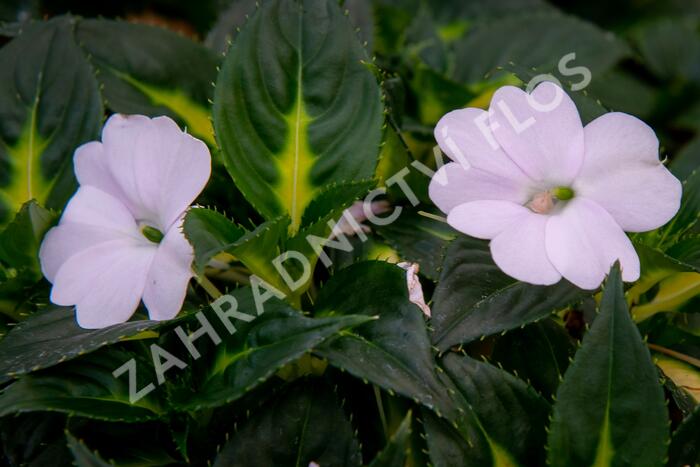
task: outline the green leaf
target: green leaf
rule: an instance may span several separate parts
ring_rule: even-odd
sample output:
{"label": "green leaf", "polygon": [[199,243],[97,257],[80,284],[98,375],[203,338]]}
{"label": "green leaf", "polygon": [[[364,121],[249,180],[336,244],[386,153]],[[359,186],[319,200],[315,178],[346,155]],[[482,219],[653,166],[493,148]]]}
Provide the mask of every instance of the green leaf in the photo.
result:
{"label": "green leaf", "polygon": [[111,349],[106,350],[30,375],[26,375],[5,388],[0,395],[0,416],[26,412],[53,411],[104,420],[133,422],[159,418],[165,414],[165,410],[155,390],[132,405],[129,400],[128,378],[115,378],[112,373],[133,357],[133,354]]}
{"label": "green leaf", "polygon": [[447,224],[418,214],[417,212],[404,210],[399,218],[386,226],[375,227],[378,234],[383,237],[386,242],[400,254],[401,259],[418,263],[420,267],[420,272],[431,280],[437,281],[440,275],[439,270],[442,264],[445,251],[450,242],[459,234]]}
{"label": "green leaf", "polygon": [[186,213],[183,229],[185,235],[193,247],[195,254],[195,265],[199,271],[203,271],[209,260],[244,236],[246,232],[243,228],[235,224],[224,215],[210,209],[200,208],[192,208]]}
{"label": "green leaf", "polygon": [[155,116],[166,114],[183,123],[188,132],[201,139],[211,146],[215,146],[208,102],[213,94],[212,83],[215,78],[218,59],[212,51],[174,32],[162,28],[125,22],[99,19],[85,19],[78,22],[76,37],[90,57],[91,62],[99,72],[97,76],[103,88],[102,92],[109,108],[114,112]]}
{"label": "green leaf", "polygon": [[[284,243],[284,251],[295,251],[301,253],[309,262],[312,272],[319,258],[317,248],[325,244],[325,240],[331,236],[332,231],[331,227],[346,222],[343,218],[343,211],[352,205],[354,201],[367,193],[376,184],[372,179],[329,185],[321,190],[314,200],[310,203],[304,214],[303,227],[291,238]],[[291,261],[284,264],[293,279],[299,277],[303,271],[299,271],[298,262]],[[310,284],[309,282],[293,292],[299,295],[305,291]],[[316,248],[309,242],[309,236],[314,236],[322,239],[315,243]],[[349,240],[353,235],[349,233],[347,236]]]}
{"label": "green leaf", "polygon": [[667,224],[663,227],[648,234],[653,240],[655,245],[662,251],[677,243],[682,236],[694,228],[700,215],[700,170],[695,170],[691,174],[683,183],[683,192],[680,209],[674,218]]}
{"label": "green leaf", "polygon": [[474,412],[480,429],[483,433],[490,448],[493,465],[499,465],[499,459],[520,465],[544,466],[545,455],[544,448],[546,438],[545,427],[550,408],[546,400],[521,380],[506,372],[490,364],[450,353],[442,361],[442,366],[457,388]]}
{"label": "green leaf", "polygon": [[148,421],[140,423],[129,423],[94,420],[74,417],[69,419],[65,431],[65,436],[70,450],[75,460],[75,465],[89,467],[119,466],[124,467],[150,467],[179,465],[178,459],[173,457],[171,436],[167,425],[158,421]]}
{"label": "green leaf", "polygon": [[331,339],[316,349],[316,353],[327,359],[331,365],[345,370],[354,376],[373,383],[385,389],[391,394],[396,393],[409,398],[453,420],[458,418],[456,406],[447,390],[446,383],[439,378],[423,315],[419,308],[408,300],[405,271],[388,263],[368,261],[348,267],[334,274],[321,290],[317,299],[316,313],[322,315],[353,315],[358,314],[379,316],[378,320],[365,324]]}
{"label": "green leaf", "polygon": [[[680,149],[672,159],[669,165],[669,169],[678,179],[683,180],[687,179],[692,173],[697,168],[700,166],[700,137],[696,137]],[[700,112],[700,105],[698,108],[698,112]]]}
{"label": "green leaf", "polygon": [[74,31],[77,20],[70,17],[57,17],[49,21],[29,23],[23,26],[22,32],[0,50],[0,82],[4,83],[0,90],[0,112],[3,116],[3,123],[0,127],[0,223],[6,222],[10,213],[15,212],[27,201],[35,198],[40,204],[50,207],[62,207],[74,190],[75,185],[72,163],[73,152],[77,146],[97,136],[103,111],[97,83],[92,70],[74,39]]}
{"label": "green leaf", "polygon": [[410,449],[410,443],[412,416],[412,412],[409,410],[402,422],[392,435],[384,449],[381,451],[369,465],[369,467],[405,467]]}
{"label": "green leaf", "polygon": [[693,413],[684,419],[682,423],[674,433],[669,448],[667,467],[682,467],[698,465],[700,462],[700,446],[697,435],[700,431],[700,406],[698,406]]}
{"label": "green leaf", "polygon": [[558,391],[549,433],[549,450],[548,463],[553,466],[648,466],[661,465],[666,454],[666,444],[668,437],[668,418],[663,393],[656,370],[650,358],[649,352],[627,310],[619,268],[617,264],[612,269],[604,290],[599,313],[586,335]]}
{"label": "green leaf", "polygon": [[275,219],[265,222],[252,231],[245,234],[224,250],[237,258],[254,274],[284,293],[290,292],[272,262],[281,252],[281,245],[286,237],[290,218],[282,216]]}
{"label": "green leaf", "polygon": [[491,358],[508,371],[527,381],[537,390],[550,399],[552,399],[569,364],[569,359],[574,356],[575,346],[566,329],[553,319],[545,319],[536,323],[530,324],[521,329],[512,330],[496,340]]}
{"label": "green leaf", "polygon": [[72,459],[70,452],[66,447],[64,432],[66,422],[66,418],[63,414],[45,413],[36,413],[20,414],[0,419],[0,448],[2,452],[3,461],[10,465],[37,467],[48,465],[68,465]]}
{"label": "green leaf", "polygon": [[228,49],[230,44],[238,29],[244,26],[249,16],[255,12],[257,4],[257,0],[239,0],[231,2],[227,9],[221,12],[218,19],[207,35],[205,41],[205,45],[220,54],[225,54]]}
{"label": "green leaf", "polygon": [[692,234],[684,237],[667,250],[667,255],[676,259],[686,265],[692,266],[696,271],[700,271],[700,235],[696,234]]}
{"label": "green leaf", "polygon": [[[209,354],[193,364],[193,380],[172,387],[171,399],[176,406],[189,410],[220,406],[239,398],[269,378],[283,366],[296,360],[333,335],[373,319],[366,316],[347,316],[315,319],[306,317],[279,300],[273,298],[264,303],[264,313],[258,317],[250,287],[232,292],[238,303],[238,311],[248,316],[248,323],[243,319],[231,319],[236,330],[232,336],[224,329],[218,332],[223,342],[214,348],[209,349]],[[207,311],[208,321],[213,324],[219,322],[219,317]],[[195,322],[195,329],[201,326]]]}
{"label": "green leaf", "polygon": [[222,215],[208,209],[196,208],[189,211],[186,216],[184,226],[185,235],[194,248],[195,254],[195,263],[198,270],[202,271],[211,258],[220,253],[224,252],[232,255],[241,262],[254,274],[279,290],[289,292],[287,287],[272,262],[280,253],[281,246],[286,237],[289,220],[284,216],[263,223],[254,230],[249,232]]}
{"label": "green leaf", "polygon": [[76,438],[70,433],[66,431],[66,437],[68,448],[73,456],[74,460],[74,464],[78,467],[111,467],[113,464],[106,462],[100,457],[98,453],[94,452],[88,447],[87,447],[83,441]]}
{"label": "green leaf", "polygon": [[304,211],[321,188],[334,182],[360,180],[373,176],[381,137],[382,109],[379,86],[365,63],[368,59],[347,19],[334,0],[273,0],[264,3],[237,37],[224,62],[217,82],[214,107],[214,124],[226,165],[241,192],[268,220],[287,213],[291,220],[290,228],[293,233],[299,228]]}
{"label": "green leaf", "polygon": [[93,351],[99,348],[128,338],[132,338],[157,327],[162,323],[155,321],[135,321],[124,323],[101,329],[91,330],[80,328],[75,321],[75,313],[73,307],[63,307],[39,311],[26,320],[16,325],[0,342],[0,381],[49,367],[59,363]]}
{"label": "green leaf", "polygon": [[3,266],[29,275],[30,279],[37,280],[41,277],[41,271],[38,259],[38,253],[41,242],[45,233],[56,220],[55,215],[40,206],[33,200],[24,204],[13,220],[0,233],[0,262]]}
{"label": "green leaf", "polygon": [[568,66],[583,65],[589,68],[594,75],[606,70],[628,54],[630,49],[621,41],[592,24],[573,17],[555,13],[516,14],[500,20],[480,24],[455,44],[455,53],[457,57],[468,57],[468,59],[456,60],[453,77],[456,81],[474,83],[482,81],[485,75],[500,66],[513,62],[523,67],[551,68],[556,69],[560,59],[570,53],[576,53],[576,60]]}
{"label": "green leaf", "polygon": [[439,467],[461,466],[466,467],[481,467],[495,464],[489,452],[488,442],[482,437],[471,438],[467,441],[458,430],[446,421],[438,417],[433,413],[425,409],[421,411],[429,457],[432,465]]}
{"label": "green leaf", "polygon": [[647,25],[638,31],[634,35],[645,62],[654,74],[664,79],[700,80],[700,69],[697,62],[697,57],[700,52],[700,36],[697,31],[697,22],[691,16],[686,19],[663,19]]}
{"label": "green leaf", "polygon": [[257,413],[253,413],[251,417],[231,438],[218,455],[214,463],[214,467],[290,465],[305,466],[315,463],[322,466],[361,466],[362,461],[359,443],[355,438],[353,428],[331,389],[321,382],[309,380],[294,385]]}
{"label": "green leaf", "polygon": [[577,288],[564,280],[553,286],[536,286],[520,282],[502,273],[493,261],[486,241],[460,236],[447,248],[439,282],[433,297],[432,315],[433,341],[442,352],[454,345],[467,343],[479,338],[517,328],[549,316],[552,312],[563,309],[581,300],[590,293]]}
{"label": "green leaf", "polygon": [[[317,235],[321,234],[318,228],[314,229],[314,226],[327,223],[331,218],[335,221],[339,220],[342,211],[350,206],[353,202],[367,194],[375,184],[375,180],[367,179],[336,183],[328,185],[321,189],[310,203],[304,212],[301,225],[308,231],[314,230]],[[302,237],[302,232],[297,235]]]}

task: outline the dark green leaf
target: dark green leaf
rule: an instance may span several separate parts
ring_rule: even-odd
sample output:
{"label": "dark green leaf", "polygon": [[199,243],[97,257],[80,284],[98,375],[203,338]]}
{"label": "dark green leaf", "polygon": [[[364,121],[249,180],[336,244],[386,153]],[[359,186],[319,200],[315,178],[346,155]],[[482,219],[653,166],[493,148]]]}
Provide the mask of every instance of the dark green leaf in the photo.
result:
{"label": "dark green leaf", "polygon": [[700,235],[696,234],[692,234],[683,238],[677,243],[669,248],[667,255],[681,262],[686,265],[692,266],[696,271],[700,272]]}
{"label": "dark green leaf", "polygon": [[674,175],[681,180],[685,180],[691,175],[693,171],[700,167],[700,137],[699,137],[692,140],[687,144],[681,148],[679,152],[672,158],[669,168]]}
{"label": "dark green leaf", "polygon": [[422,410],[422,416],[430,461],[436,467],[450,467],[454,466],[471,467],[480,467],[487,466],[500,467],[494,460],[490,453],[488,442],[483,436],[476,436],[465,439],[457,428],[427,410]]}
{"label": "dark green leaf", "polygon": [[439,283],[434,295],[432,310],[433,341],[442,352],[454,345],[470,342],[478,338],[517,328],[549,316],[552,312],[563,309],[579,301],[590,292],[582,291],[564,280],[553,286],[536,286],[520,282],[502,273],[493,261],[486,241],[460,235],[447,249]]}
{"label": "dark green leaf", "polygon": [[545,453],[544,448],[546,438],[545,427],[550,408],[548,403],[530,387],[512,375],[490,364],[451,353],[443,358],[442,365],[448,375],[473,410],[479,422],[479,427],[486,436],[495,465],[508,459],[520,465],[544,466]]}
{"label": "dark green leaf", "polygon": [[205,45],[220,54],[226,53],[233,38],[236,34],[238,29],[244,26],[250,15],[254,14],[258,3],[256,0],[237,0],[230,3],[227,9],[221,13],[216,23],[206,36]]}
{"label": "dark green leaf", "polygon": [[7,221],[9,213],[17,211],[23,203],[32,199],[49,207],[62,207],[75,188],[72,161],[73,152],[77,146],[97,136],[103,111],[97,83],[91,68],[73,37],[77,19],[67,17],[58,17],[46,22],[35,22],[24,25],[21,33],[0,50],[0,82],[4,83],[0,90],[0,112],[3,116],[0,133],[0,223]]}
{"label": "dark green leaf", "polygon": [[[257,317],[255,304],[250,287],[236,290],[232,295],[238,302],[238,311],[248,316],[248,323],[243,319],[230,319],[236,330],[232,336],[223,328],[218,333],[223,342],[214,348],[205,356],[193,364],[193,381],[187,381],[173,387],[171,397],[174,404],[181,408],[196,409],[221,406],[239,398],[269,378],[282,367],[296,360],[333,335],[373,319],[366,316],[345,316],[325,318],[307,318],[281,301],[273,298],[263,304],[263,314]],[[219,322],[219,317],[208,311],[208,321],[213,324]],[[195,322],[195,329],[201,326]]]}
{"label": "dark green leaf", "polygon": [[524,67],[550,68],[556,69],[560,59],[571,52],[576,54],[575,64],[588,67],[594,75],[609,68],[630,52],[624,43],[590,23],[582,21],[574,17],[549,13],[532,14],[517,15],[478,26],[455,44],[456,56],[465,58],[457,61],[453,76],[456,81],[465,82],[481,82],[487,73],[492,72],[499,66],[504,66],[511,62]]}
{"label": "dark green leaf", "polygon": [[71,464],[72,456],[66,446],[64,431],[66,423],[66,418],[63,414],[45,413],[29,413],[10,416],[0,419],[0,457],[6,465],[34,467],[65,465]]}
{"label": "dark green leaf", "polygon": [[510,372],[527,381],[549,398],[553,397],[574,353],[575,346],[566,329],[552,319],[545,319],[539,322],[528,325],[521,329],[516,329],[497,339],[492,354],[492,359],[497,362]]}
{"label": "dark green leaf", "polygon": [[83,441],[78,439],[68,432],[66,432],[66,438],[68,447],[74,459],[74,464],[78,467],[109,467],[113,465],[101,459],[98,453],[93,452],[90,448],[85,445]]}
{"label": "dark green leaf", "polygon": [[329,360],[330,364],[345,370],[359,378],[370,381],[391,393],[395,392],[418,402],[452,419],[458,418],[455,406],[445,385],[438,375],[423,315],[419,308],[409,301],[404,270],[393,265],[381,262],[362,262],[337,272],[322,289],[317,299],[317,312],[323,315],[348,314],[378,315],[379,319],[336,337],[319,347],[316,352]]}
{"label": "dark green leaf", "polygon": [[410,447],[410,443],[412,416],[410,409],[404,419],[393,434],[385,447],[375,458],[368,467],[405,467]]}
{"label": "dark green leaf", "polygon": [[38,253],[41,242],[45,233],[55,221],[55,215],[41,207],[34,200],[24,204],[13,220],[0,234],[0,263],[6,267],[28,273],[32,279],[37,280],[42,276],[38,259]]}
{"label": "dark green leaf", "polygon": [[697,21],[691,18],[683,19],[665,19],[649,24],[636,33],[636,38],[645,62],[656,75],[662,78],[669,79],[700,80],[700,65],[696,59],[700,53],[700,36],[697,30]]}
{"label": "dark green leaf", "polygon": [[659,378],[646,347],[627,310],[619,266],[614,266],[606,283],[600,307],[600,311],[568,370],[557,394],[553,418],[549,432],[549,453],[548,460],[550,465],[571,467],[596,465],[607,466],[660,466],[666,454],[666,443],[668,436],[668,418]]}
{"label": "dark green leaf", "polygon": [[62,307],[40,311],[14,327],[8,335],[0,341],[0,380],[6,380],[13,377],[55,365],[59,363],[93,351],[99,348],[156,328],[160,323],[156,321],[136,321],[119,324],[102,329],[90,330],[81,328],[76,324],[74,308]]}
{"label": "dark green leaf", "polygon": [[302,217],[302,226],[306,228],[313,228],[314,224],[324,223],[331,219],[338,221],[343,210],[351,205],[354,201],[363,196],[374,186],[375,182],[372,180],[356,180],[358,181],[335,183],[325,186],[314,198],[309,204]]}
{"label": "dark green leaf", "polygon": [[231,440],[224,446],[214,462],[214,467],[292,465],[297,466],[306,466],[313,462],[322,466],[358,466],[362,464],[360,447],[353,433],[353,428],[339,404],[333,391],[321,382],[310,380],[295,385],[260,411],[256,413],[235,433],[231,435]]}
{"label": "dark green leaf", "polygon": [[683,183],[683,194],[680,209],[674,218],[667,224],[663,227],[649,234],[655,240],[655,244],[659,249],[664,250],[676,243],[684,234],[694,228],[700,215],[700,170],[695,170],[691,174]]}
{"label": "dark green leaf", "polygon": [[84,19],[77,24],[76,36],[81,45],[91,57],[91,62],[99,71],[98,78],[103,87],[103,94],[110,109],[116,112],[154,116],[166,114],[182,122],[189,132],[215,147],[208,101],[213,94],[212,83],[215,78],[218,60],[214,53],[202,46],[180,35],[162,28],[124,22],[98,19]]}
{"label": "dark green leaf", "polygon": [[334,0],[306,0],[299,2],[273,0],[264,3],[237,37],[223,64],[215,92],[214,123],[226,165],[238,187],[255,208],[268,219],[286,214],[290,216],[292,233],[299,228],[304,210],[323,187],[331,183],[366,179],[374,173],[381,135],[382,109],[379,86],[365,63],[368,59],[348,20]]}
{"label": "dark green leaf", "polygon": [[687,417],[674,433],[669,448],[669,453],[667,467],[681,467],[692,466],[700,464],[700,445],[698,438],[698,433],[700,433],[700,406],[698,406],[692,414]]}
{"label": "dark green leaf", "polygon": [[201,272],[212,257],[221,252],[241,238],[247,232],[243,228],[235,224],[224,215],[210,209],[194,208],[188,211],[185,218],[183,229],[185,235],[194,248],[196,266]]}
{"label": "dark green leaf", "polygon": [[[111,349],[107,349],[79,359],[30,375],[26,375],[5,388],[0,395],[0,416],[25,412],[54,411],[96,419],[131,422],[158,418],[164,415],[165,410],[158,396],[158,391],[153,391],[134,404],[130,403],[128,378],[115,378],[112,373],[135,355]],[[139,388],[145,385],[139,381]],[[141,368],[142,374],[146,370]]]}
{"label": "dark green leaf", "polygon": [[430,279],[437,281],[440,274],[439,269],[442,264],[446,246],[459,234],[446,223],[434,220],[420,215],[414,211],[404,211],[400,217],[394,222],[386,226],[376,228],[377,232],[400,254],[401,259],[418,263],[420,267],[420,272]]}

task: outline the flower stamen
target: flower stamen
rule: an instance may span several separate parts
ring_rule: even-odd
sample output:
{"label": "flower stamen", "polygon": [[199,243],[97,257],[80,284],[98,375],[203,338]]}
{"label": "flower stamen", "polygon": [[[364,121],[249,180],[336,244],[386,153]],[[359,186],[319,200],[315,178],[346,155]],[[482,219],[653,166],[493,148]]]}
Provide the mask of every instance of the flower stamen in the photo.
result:
{"label": "flower stamen", "polygon": [[567,201],[573,198],[575,193],[571,188],[560,186],[547,191],[541,192],[534,195],[530,202],[525,205],[534,212],[541,214],[546,214],[550,213],[558,201]]}

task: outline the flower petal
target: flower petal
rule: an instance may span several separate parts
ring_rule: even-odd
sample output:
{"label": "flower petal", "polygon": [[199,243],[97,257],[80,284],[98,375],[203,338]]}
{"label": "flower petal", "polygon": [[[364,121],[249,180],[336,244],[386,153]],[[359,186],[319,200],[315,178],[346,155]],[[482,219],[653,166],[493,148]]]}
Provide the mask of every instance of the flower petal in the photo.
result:
{"label": "flower petal", "polygon": [[528,175],[535,181],[550,185],[569,185],[578,173],[583,159],[583,127],[576,106],[568,95],[558,86],[550,82],[543,82],[535,88],[530,95],[521,89],[511,86],[504,86],[497,90],[492,98],[489,111],[491,126],[496,139],[508,156]]}
{"label": "flower petal", "polygon": [[83,328],[96,329],[127,321],[138,306],[143,292],[148,271],[156,251],[155,247],[128,240],[105,243],[86,249],[68,259],[57,272],[51,293],[51,301],[59,305],[76,305],[77,323]]}
{"label": "flower petal", "polygon": [[85,186],[79,188],[66,207],[59,224],[70,223],[97,227],[122,233],[137,238],[142,237],[132,214],[120,200],[111,195],[92,186]]}
{"label": "flower petal", "polygon": [[451,162],[445,165],[438,170],[431,180],[429,187],[429,198],[444,212],[448,212],[458,205],[471,201],[486,200],[505,200],[524,205],[528,198],[527,187],[511,179],[475,168],[466,169],[458,163]]}
{"label": "flower petal", "polygon": [[624,231],[641,232],[651,230],[663,225],[671,219],[679,209],[682,192],[681,182],[673,176],[659,160],[658,156],[659,146],[658,140],[652,129],[638,118],[622,113],[608,113],[594,120],[584,128],[585,140],[585,153],[583,166],[574,184],[574,189],[578,195],[591,199],[607,210]]}
{"label": "flower petal", "polygon": [[477,238],[486,239],[493,239],[513,223],[518,221],[523,217],[533,212],[521,205],[507,201],[498,201],[486,200],[484,201],[475,201],[459,205],[449,212],[447,223],[457,230]]}
{"label": "flower petal", "polygon": [[174,318],[182,307],[186,293],[189,280],[193,275],[191,267],[194,255],[192,247],[181,231],[182,219],[167,232],[159,246],[147,278],[143,296],[144,303],[149,312],[150,318],[156,320],[165,320]]}
{"label": "flower petal", "polygon": [[74,168],[77,180],[81,186],[92,186],[113,196],[118,199],[123,199],[124,195],[112,175],[107,162],[107,158],[104,152],[103,144],[97,141],[93,141],[82,145],[76,149],[74,156]]}
{"label": "flower petal", "polygon": [[208,148],[204,143],[182,131],[173,120],[167,117],[148,119],[138,116],[127,117],[118,115],[110,118],[105,127],[103,134],[104,149],[108,157],[109,168],[118,184],[129,199],[131,208],[138,219],[152,222],[162,231],[167,231],[175,221],[200,193],[208,181],[211,171],[211,159]]}
{"label": "flower petal", "polygon": [[466,168],[473,167],[527,184],[532,182],[513,161],[501,149],[490,128],[488,112],[475,108],[467,108],[452,111],[443,116],[438,123],[434,131],[434,135],[440,147],[452,160],[461,164]]}
{"label": "flower petal", "polygon": [[555,268],[547,256],[545,245],[545,233],[548,216],[531,212],[520,217],[519,221],[511,224],[491,241],[490,248],[495,263],[508,275],[522,281],[539,285],[551,285],[561,280],[561,275]]}
{"label": "flower petal", "polygon": [[546,236],[547,254],[554,265],[564,278],[583,289],[596,289],[602,282],[613,264],[619,260],[622,268],[622,277],[624,281],[634,281],[639,278],[640,268],[639,258],[630,240],[608,212],[593,201],[584,198],[576,197],[559,213],[551,217],[547,226]]}
{"label": "flower petal", "polygon": [[82,251],[107,242],[119,242],[125,239],[124,235],[117,231],[88,225],[68,223],[64,223],[49,230],[45,236],[40,247],[39,256],[42,271],[49,282],[54,282],[55,276],[59,269],[69,258]]}

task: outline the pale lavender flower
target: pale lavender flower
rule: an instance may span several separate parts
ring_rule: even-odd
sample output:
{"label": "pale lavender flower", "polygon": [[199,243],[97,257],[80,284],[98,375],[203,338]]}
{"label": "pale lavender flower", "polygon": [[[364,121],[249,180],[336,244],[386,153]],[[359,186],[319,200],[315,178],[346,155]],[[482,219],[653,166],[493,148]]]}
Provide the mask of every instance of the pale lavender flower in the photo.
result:
{"label": "pale lavender flower", "polygon": [[76,150],[74,157],[75,171],[80,187],[66,207],[58,226],[48,232],[41,246],[40,257],[43,273],[52,284],[51,301],[59,305],[75,305],[78,325],[85,328],[100,328],[127,321],[143,299],[151,319],[162,320],[173,318],[181,309],[192,272],[193,250],[181,231],[185,211],[206,185],[211,171],[211,158],[207,145],[182,131],[169,117],[150,118],[138,115],[114,115],[106,123],[102,133],[102,141],[84,144]]}
{"label": "pale lavender flower", "polygon": [[439,146],[453,161],[440,168],[431,181],[429,192],[434,203],[448,215],[448,223],[458,230],[474,237],[491,240],[490,248],[494,261],[508,275],[529,283],[546,285],[556,283],[563,277],[585,290],[598,288],[614,261],[620,260],[623,280],[634,281],[640,276],[640,263],[636,252],[625,232],[642,232],[657,228],[668,222],[679,209],[682,186],[659,160],[659,143],[652,129],[635,117],[619,112],[608,113],[583,126],[574,103],[558,85],[548,82],[538,85],[530,95],[513,86],[502,87],[494,94],[488,111],[472,108],[456,110],[445,115],[434,130]]}

